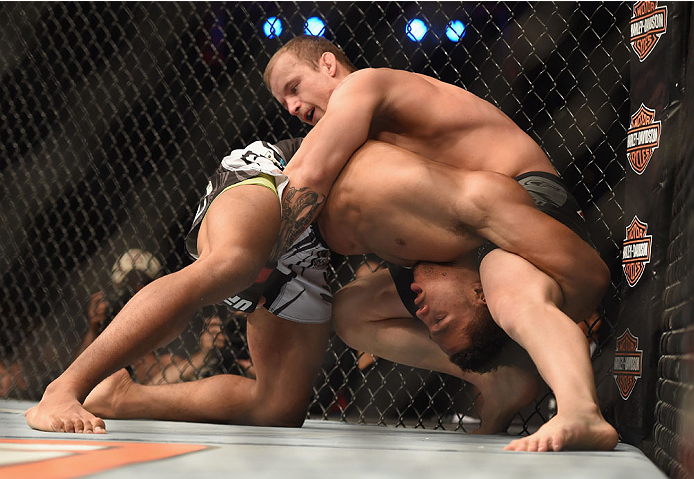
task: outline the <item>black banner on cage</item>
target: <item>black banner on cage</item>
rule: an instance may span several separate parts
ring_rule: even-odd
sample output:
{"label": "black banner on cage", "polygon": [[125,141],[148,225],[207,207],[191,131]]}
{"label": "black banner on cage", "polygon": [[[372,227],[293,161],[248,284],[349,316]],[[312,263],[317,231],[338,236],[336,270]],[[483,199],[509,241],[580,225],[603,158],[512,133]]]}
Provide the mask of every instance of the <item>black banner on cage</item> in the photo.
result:
{"label": "black banner on cage", "polygon": [[660,320],[663,310],[662,296],[664,287],[673,188],[671,171],[681,140],[681,101],[683,93],[683,37],[689,17],[682,15],[688,9],[676,3],[650,2],[635,2],[630,23],[631,68],[630,115],[627,136],[626,158],[625,223],[622,228],[623,236],[622,265],[624,276],[621,307],[614,345],[613,375],[615,391],[615,416],[618,431],[625,442],[639,446],[651,436],[656,398],[657,368],[659,356]]}
{"label": "black banner on cage", "polygon": [[688,33],[683,35],[683,40],[689,43],[681,63],[685,65],[684,94],[682,105],[682,114],[680,150],[672,168],[674,188],[672,206],[672,220],[669,237],[668,262],[663,299],[664,312],[661,321],[663,332],[660,343],[660,357],[658,369],[657,399],[651,459],[670,477],[685,478],[694,478],[694,397],[691,393],[694,381],[694,311],[692,299],[694,290],[694,257],[691,253],[694,249],[694,168],[694,136],[690,134],[694,120],[694,10],[688,1],[689,12]]}

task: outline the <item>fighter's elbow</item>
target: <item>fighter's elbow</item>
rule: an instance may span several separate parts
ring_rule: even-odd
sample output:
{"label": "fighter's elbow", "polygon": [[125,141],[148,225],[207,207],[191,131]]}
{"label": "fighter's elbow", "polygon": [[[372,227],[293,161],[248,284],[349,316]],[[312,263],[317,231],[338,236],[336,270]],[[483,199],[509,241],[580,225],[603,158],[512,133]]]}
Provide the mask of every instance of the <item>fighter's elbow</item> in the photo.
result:
{"label": "fighter's elbow", "polygon": [[289,172],[290,186],[297,191],[308,192],[310,191],[326,197],[332,185],[332,179],[328,173],[323,169],[319,168],[303,168],[293,172]]}
{"label": "fighter's elbow", "polygon": [[[484,233],[489,234],[495,227],[501,214],[509,210],[509,206],[516,206],[526,198],[518,199],[516,188],[521,188],[515,180],[497,173],[486,172],[468,172],[460,177],[462,181],[459,186],[459,209],[467,224],[481,235],[486,237]],[[503,238],[494,238],[498,241]]]}

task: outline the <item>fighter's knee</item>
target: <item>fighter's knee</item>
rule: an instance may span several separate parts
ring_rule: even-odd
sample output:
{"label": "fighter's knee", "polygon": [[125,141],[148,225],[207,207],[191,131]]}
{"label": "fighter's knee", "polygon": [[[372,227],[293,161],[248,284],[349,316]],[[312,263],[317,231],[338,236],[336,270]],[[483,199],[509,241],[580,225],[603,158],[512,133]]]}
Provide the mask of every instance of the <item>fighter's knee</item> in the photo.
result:
{"label": "fighter's knee", "polygon": [[263,410],[258,422],[260,426],[275,427],[286,427],[297,428],[302,426],[305,420],[308,408],[308,403],[303,401],[296,401],[286,400],[275,404],[266,404],[262,406]]}
{"label": "fighter's knee", "polygon": [[206,274],[209,279],[213,284],[222,285],[226,283],[233,283],[236,290],[240,284],[242,289],[250,287],[255,281],[262,267],[262,261],[248,254],[248,252],[240,249],[236,250],[232,250],[222,254],[212,254],[204,258]]}

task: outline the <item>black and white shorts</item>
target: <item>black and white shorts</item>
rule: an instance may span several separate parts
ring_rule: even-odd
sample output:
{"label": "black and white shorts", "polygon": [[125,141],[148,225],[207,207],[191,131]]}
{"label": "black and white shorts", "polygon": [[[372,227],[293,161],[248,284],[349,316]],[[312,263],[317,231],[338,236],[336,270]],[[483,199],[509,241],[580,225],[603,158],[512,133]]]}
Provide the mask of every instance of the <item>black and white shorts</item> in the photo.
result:
{"label": "black and white shorts", "polygon": [[[290,249],[280,258],[277,269],[266,283],[263,295],[266,300],[264,306],[272,313],[284,319],[302,323],[315,324],[328,322],[331,318],[332,306],[332,294],[329,288],[327,274],[331,254],[312,224],[294,243]],[[274,179],[279,201],[288,179],[282,172],[292,152],[299,146],[296,139],[292,145],[282,141],[275,145],[265,142],[257,141],[240,150],[234,150],[222,160],[220,165],[208,182],[205,194],[201,200],[190,232],[186,239],[186,249],[191,256],[197,259],[197,237],[201,223],[211,204],[218,195],[235,184],[263,175],[269,176]],[[244,295],[243,293],[223,301],[233,311],[252,312],[245,309],[246,302],[241,299]]]}

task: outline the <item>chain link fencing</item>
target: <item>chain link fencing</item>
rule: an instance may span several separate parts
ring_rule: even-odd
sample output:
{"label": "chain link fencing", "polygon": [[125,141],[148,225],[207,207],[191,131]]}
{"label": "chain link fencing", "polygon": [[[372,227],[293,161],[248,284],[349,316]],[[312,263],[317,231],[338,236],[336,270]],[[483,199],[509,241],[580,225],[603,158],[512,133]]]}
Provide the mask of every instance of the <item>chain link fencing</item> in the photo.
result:
{"label": "chain link fencing", "polygon": [[[422,73],[461,86],[499,107],[543,147],[583,207],[594,242],[611,269],[613,278],[599,326],[588,329],[596,344],[594,360],[599,391],[614,385],[603,346],[614,335],[622,276],[620,260],[629,93],[629,50],[625,37],[631,7],[624,3],[426,2],[264,2],[260,3],[158,2],[130,3],[88,2],[0,3],[0,163],[2,240],[0,244],[0,396],[36,400],[127,297],[127,291],[113,286],[112,266],[125,251],[135,248],[152,253],[161,263],[159,274],[175,271],[190,263],[183,244],[208,177],[224,155],[257,139],[272,141],[305,134],[307,129],[284,112],[262,84],[262,72],[271,55],[284,42],[302,32],[307,18],[318,15],[325,23],[325,36],[342,47],[357,67],[392,67]],[[475,430],[475,391],[461,380],[359,355],[332,336],[308,416],[375,424]],[[179,381],[226,372],[246,374],[248,363],[244,319],[214,307],[198,313],[180,339],[131,366],[131,374],[142,382]],[[334,256],[330,276],[335,290],[352,280],[359,266],[377,267],[378,258]],[[554,412],[549,390],[514,421],[518,434],[534,429]],[[416,16],[431,28],[420,42],[408,39],[406,23]],[[457,43],[445,37],[446,24],[456,18],[466,25],[465,35]],[[266,38],[261,27],[269,16],[281,19],[284,29],[278,38]]]}

